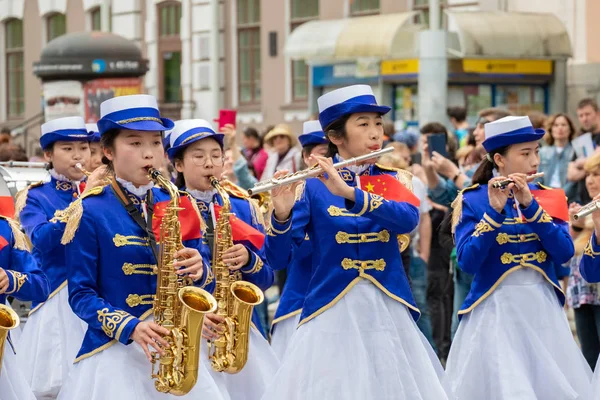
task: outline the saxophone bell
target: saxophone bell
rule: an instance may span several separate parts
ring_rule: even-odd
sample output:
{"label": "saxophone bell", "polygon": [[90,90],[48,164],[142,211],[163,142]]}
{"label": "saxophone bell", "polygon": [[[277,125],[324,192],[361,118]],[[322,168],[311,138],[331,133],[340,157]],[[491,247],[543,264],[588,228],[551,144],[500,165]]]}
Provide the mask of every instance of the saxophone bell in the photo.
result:
{"label": "saxophone bell", "polygon": [[8,335],[9,331],[18,327],[20,323],[19,317],[13,309],[6,305],[0,304],[0,372],[1,374],[2,361],[4,350],[5,345]]}

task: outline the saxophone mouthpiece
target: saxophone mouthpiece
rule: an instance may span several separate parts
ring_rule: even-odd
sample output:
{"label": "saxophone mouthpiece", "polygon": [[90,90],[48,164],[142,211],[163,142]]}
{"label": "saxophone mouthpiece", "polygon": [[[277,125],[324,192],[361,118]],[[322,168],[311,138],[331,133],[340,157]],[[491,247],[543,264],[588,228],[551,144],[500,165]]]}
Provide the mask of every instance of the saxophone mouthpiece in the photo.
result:
{"label": "saxophone mouthpiece", "polygon": [[217,187],[218,183],[219,185],[219,180],[214,176],[210,176],[209,179],[210,182],[213,187]]}

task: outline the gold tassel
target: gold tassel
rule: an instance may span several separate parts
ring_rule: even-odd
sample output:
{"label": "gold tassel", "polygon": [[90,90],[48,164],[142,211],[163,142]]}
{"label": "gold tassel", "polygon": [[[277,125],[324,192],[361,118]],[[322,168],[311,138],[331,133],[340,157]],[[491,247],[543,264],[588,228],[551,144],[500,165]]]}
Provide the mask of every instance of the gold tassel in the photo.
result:
{"label": "gold tassel", "polygon": [[14,219],[18,221],[20,214],[25,207],[28,195],[29,189],[37,187],[42,185],[45,183],[41,180],[40,182],[34,183],[30,185],[18,192],[15,196],[15,210]]}
{"label": "gold tassel", "polygon": [[14,248],[27,251],[31,251],[31,243],[29,239],[23,232],[19,223],[13,219],[5,217],[4,219],[8,222],[12,232],[14,239]]}
{"label": "gold tassel", "polygon": [[252,220],[255,225],[261,225],[265,228],[265,223],[264,216],[259,205],[257,200],[252,198],[248,198],[247,201],[248,200],[252,217]]}
{"label": "gold tassel", "polygon": [[462,211],[463,195],[462,191],[461,191],[452,203],[451,206],[453,210],[452,211],[452,232],[454,235],[457,226],[462,216]]}
{"label": "gold tassel", "polygon": [[83,213],[83,206],[82,202],[85,197],[101,194],[105,188],[101,186],[98,186],[91,189],[72,203],[65,209],[61,220],[66,222],[66,226],[61,240],[61,244],[65,245],[69,243],[73,240],[75,234],[78,230]]}
{"label": "gold tassel", "polygon": [[303,198],[306,185],[306,180],[304,180],[296,187],[295,196],[295,202],[296,202]]}

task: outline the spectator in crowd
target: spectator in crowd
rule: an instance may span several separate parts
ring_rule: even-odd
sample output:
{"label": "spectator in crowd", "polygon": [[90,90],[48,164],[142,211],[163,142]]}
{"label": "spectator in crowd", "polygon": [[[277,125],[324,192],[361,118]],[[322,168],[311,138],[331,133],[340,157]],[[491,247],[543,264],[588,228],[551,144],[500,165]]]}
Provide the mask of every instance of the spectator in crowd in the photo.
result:
{"label": "spectator in crowd", "polygon": [[247,127],[243,132],[242,141],[243,150],[242,152],[248,163],[250,170],[254,172],[256,179],[260,180],[266,165],[268,157],[268,153],[263,148],[262,138],[260,136],[257,130],[251,127]]}
{"label": "spectator in crowd", "polygon": [[469,125],[466,119],[467,115],[466,109],[463,107],[449,107],[447,110],[447,114],[453,127],[456,138],[458,143],[458,147],[461,148],[467,145],[467,142],[469,130]]}
{"label": "spectator in crowd", "polygon": [[571,200],[574,196],[575,183],[567,181],[567,171],[569,162],[575,158],[575,152],[571,144],[572,140],[576,134],[575,127],[571,119],[565,113],[559,113],[552,116],[548,119],[546,128],[547,132],[544,138],[547,145],[540,148],[540,165],[537,171],[545,173],[543,177],[539,179],[540,183],[553,188],[563,188]]}
{"label": "spectator in crowd", "polygon": [[258,180],[252,173],[249,163],[246,158],[242,155],[242,151],[238,145],[236,140],[237,136],[235,128],[232,124],[227,124],[222,128],[222,132],[225,136],[225,140],[224,144],[226,150],[224,154],[225,158],[224,169],[226,178],[245,189],[251,188]]}
{"label": "spectator in crowd", "polygon": [[12,139],[11,132],[11,131],[9,128],[5,127],[0,130],[0,144],[5,143],[10,143]]}
{"label": "spectator in crowd", "polygon": [[529,118],[531,122],[534,129],[545,129],[547,125],[547,115],[539,111],[534,110],[527,113],[527,115]]}
{"label": "spectator in crowd", "polygon": [[291,173],[297,172],[301,167],[301,151],[297,146],[297,139],[288,125],[284,124],[278,124],[265,136],[264,140],[272,149],[269,155],[265,169],[260,180],[266,180],[271,179],[276,171],[283,170],[287,170]]}
{"label": "spectator in crowd", "polygon": [[[573,308],[574,312],[576,329],[582,352],[592,369],[595,367],[600,351],[600,283],[587,283],[580,274],[579,267],[582,256],[594,230],[594,226],[591,215],[585,218],[577,220],[571,218],[570,231],[575,247],[575,254],[570,263],[570,272],[567,290],[567,301],[569,306]],[[591,197],[600,194],[600,153],[596,153],[586,160],[584,167],[586,174],[585,183]],[[569,210],[571,216],[579,210],[580,205],[572,203]]]}
{"label": "spectator in crowd", "polygon": [[28,159],[25,150],[20,146],[5,142],[0,145],[0,162],[11,161],[19,161],[24,162],[28,161]]}
{"label": "spectator in crowd", "polygon": [[34,155],[27,160],[30,162],[45,162],[44,154],[43,150],[39,147],[37,147],[34,152]]}
{"label": "spectator in crowd", "polygon": [[383,143],[383,147],[385,147],[392,140],[395,133],[395,129],[394,122],[392,121],[386,120],[383,125],[384,132]]}

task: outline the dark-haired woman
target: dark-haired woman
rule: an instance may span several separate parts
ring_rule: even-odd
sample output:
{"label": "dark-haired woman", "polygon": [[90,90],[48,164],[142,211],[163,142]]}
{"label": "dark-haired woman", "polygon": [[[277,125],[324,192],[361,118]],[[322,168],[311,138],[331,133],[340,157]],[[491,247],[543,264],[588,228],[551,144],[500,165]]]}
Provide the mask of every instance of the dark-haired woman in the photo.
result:
{"label": "dark-haired woman", "polygon": [[[221,197],[212,186],[209,180],[210,176],[221,177],[224,171],[223,134],[215,133],[207,121],[197,119],[177,121],[171,135],[171,146],[168,153],[178,173],[177,185],[185,189],[196,201],[200,212],[207,226],[206,240],[208,252],[204,258],[212,261],[212,253],[215,239],[213,223],[216,219],[215,208],[223,205]],[[246,192],[226,180],[222,180],[221,184],[228,193],[232,211],[239,220],[237,224],[231,223],[234,246],[224,251],[223,260],[229,267],[230,273],[238,274],[238,278],[253,283],[262,290],[267,290],[273,283],[273,271],[266,261],[262,246],[264,228],[262,215],[255,200],[249,199]],[[277,370],[279,362],[264,336],[264,332],[255,308],[252,317],[253,325],[250,330],[248,360],[244,368],[236,374],[212,371],[208,357],[201,358],[224,393],[224,397],[233,400],[259,400],[268,384]],[[224,318],[213,312],[205,317],[201,348],[204,352],[207,348],[206,340],[217,338],[220,325],[224,323]],[[242,229],[248,229],[253,233],[243,233]]]}
{"label": "dark-haired woman", "polygon": [[[133,95],[113,98],[100,104],[102,117],[98,122],[103,144],[104,160],[113,177],[111,184],[90,189],[71,207],[62,243],[66,243],[69,289],[69,302],[74,312],[89,325],[71,373],[58,398],[69,400],[146,400],[176,398],[157,391],[151,375],[151,352],[164,356],[168,346],[164,336],[170,332],[153,321],[153,301],[157,288],[158,233],[153,228],[157,204],[170,201],[167,191],[154,187],[147,173],[147,167],[160,168],[164,160],[162,132],[173,127],[172,121],[160,117],[156,99],[148,95]],[[208,266],[201,257],[200,220],[193,207],[186,207],[183,202],[179,214],[184,248],[175,253],[173,266],[186,281],[201,286],[205,285],[208,275]],[[184,398],[222,399],[221,394],[205,368],[200,363],[197,383]]]}
{"label": "dark-haired woman", "polygon": [[251,127],[249,127],[245,129],[244,128],[242,142],[244,156],[248,162],[248,167],[253,170],[256,178],[260,180],[266,165],[268,157],[268,153],[263,148],[262,138],[260,136],[257,130]]}
{"label": "dark-haired woman", "polygon": [[[574,340],[562,307],[565,297],[557,280],[553,265],[565,263],[573,256],[574,250],[567,226],[568,215],[564,192],[547,189],[547,193],[536,197],[543,198],[544,209],[531,191],[546,188],[528,183],[527,176],[536,172],[539,165],[539,141],[544,134],[543,130],[535,130],[527,117],[506,117],[485,125],[485,148],[488,155],[472,179],[475,185],[465,190],[454,204],[455,235],[459,268],[475,276],[471,289],[459,313],[461,321],[449,354],[444,384],[450,398],[463,400],[556,399],[587,399],[590,394],[591,371]],[[508,179],[512,180],[504,187],[496,188],[493,184]]]}
{"label": "dark-haired woman", "polygon": [[419,213],[409,189],[411,178],[409,173],[374,164],[375,160],[336,171],[332,166],[334,162],[359,156],[381,149],[383,140],[383,117],[391,108],[378,105],[371,88],[365,85],[356,85],[333,91],[319,98],[319,119],[330,140],[330,158],[315,156],[311,159],[327,172],[325,176],[306,180],[296,202],[298,183],[272,190],[273,212],[271,233],[267,238],[267,246],[282,252],[301,245],[307,236],[313,244],[312,250],[316,255],[297,331],[293,336],[282,364],[262,400],[365,399],[446,399],[438,376],[442,367],[415,322],[419,315],[402,264],[397,235],[411,232],[417,226]]}
{"label": "dark-haired woman", "polygon": [[66,379],[85,332],[85,326],[72,311],[68,303],[67,280],[67,266],[65,256],[65,250],[60,241],[65,225],[61,218],[55,218],[82,194],[85,176],[75,165],[79,163],[84,166],[89,162],[90,154],[89,143],[90,137],[82,117],[69,117],[52,120],[42,125],[40,143],[46,159],[51,177],[50,181],[45,183],[41,182],[31,185],[16,196],[16,212],[25,231],[33,246],[33,254],[41,269],[47,277],[50,285],[50,293],[46,302],[34,301],[28,320],[23,329],[17,360],[35,395],[39,398],[55,397]]}

